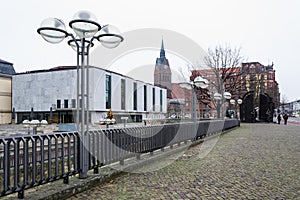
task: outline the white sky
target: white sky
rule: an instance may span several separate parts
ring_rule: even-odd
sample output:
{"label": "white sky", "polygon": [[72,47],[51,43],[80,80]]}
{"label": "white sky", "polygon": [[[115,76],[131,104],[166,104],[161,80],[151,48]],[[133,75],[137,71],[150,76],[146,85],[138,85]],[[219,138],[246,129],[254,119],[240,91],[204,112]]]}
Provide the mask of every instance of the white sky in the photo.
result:
{"label": "white sky", "polygon": [[[299,60],[300,46],[300,1],[296,0],[193,0],[186,1],[166,0],[154,0],[150,1],[130,0],[101,1],[97,0],[51,0],[46,1],[38,0],[11,0],[1,2],[0,25],[0,59],[14,63],[15,70],[19,72],[37,69],[48,69],[56,66],[76,64],[76,56],[72,49],[64,42],[54,45],[45,42],[36,32],[42,20],[49,17],[61,18],[67,24],[78,10],[88,10],[96,15],[100,24],[114,24],[123,32],[141,28],[155,28],[168,29],[182,34],[197,42],[205,51],[209,47],[221,44],[228,44],[232,46],[241,46],[243,55],[250,61],[257,61],[266,65],[274,62],[281,94],[291,101],[300,98],[299,82],[300,74]],[[156,56],[152,62],[155,63]]]}

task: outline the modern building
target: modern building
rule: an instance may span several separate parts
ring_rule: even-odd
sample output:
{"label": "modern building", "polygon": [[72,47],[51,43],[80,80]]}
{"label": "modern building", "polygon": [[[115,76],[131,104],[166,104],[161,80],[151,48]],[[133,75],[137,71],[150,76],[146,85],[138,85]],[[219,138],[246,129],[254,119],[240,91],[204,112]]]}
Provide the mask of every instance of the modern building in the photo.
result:
{"label": "modern building", "polygon": [[284,113],[288,113],[289,115],[290,116],[295,117],[299,117],[300,115],[300,100],[296,100],[288,103],[282,103],[279,109],[279,112]]}
{"label": "modern building", "polygon": [[[108,111],[111,109],[117,122],[121,122],[121,117],[128,117],[130,122],[140,122],[145,118],[164,118],[167,110],[167,90],[163,88],[140,81],[131,78],[111,71],[95,67],[89,67],[89,105],[90,123],[96,123],[106,116]],[[15,74],[12,79],[13,83],[12,88],[13,97],[12,106],[16,113],[16,122],[19,123],[26,119],[34,118],[39,120],[43,119],[57,123],[66,123],[75,122],[76,112],[76,79],[77,71],[75,66],[67,66],[63,67],[58,67],[46,70],[39,70]]]}
{"label": "modern building", "polygon": [[12,113],[12,75],[15,74],[15,71],[12,63],[5,61],[0,59],[0,124],[8,124],[12,122],[12,118],[14,117]]}

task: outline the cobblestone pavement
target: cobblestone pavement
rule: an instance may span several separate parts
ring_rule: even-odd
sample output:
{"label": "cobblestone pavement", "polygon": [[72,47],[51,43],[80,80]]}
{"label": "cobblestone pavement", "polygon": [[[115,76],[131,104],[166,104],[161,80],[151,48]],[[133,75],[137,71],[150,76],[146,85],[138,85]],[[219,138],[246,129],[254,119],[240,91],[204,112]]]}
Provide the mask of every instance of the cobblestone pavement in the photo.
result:
{"label": "cobblestone pavement", "polygon": [[152,164],[146,167],[154,169],[168,162],[171,164],[161,169],[145,173],[128,173],[118,177],[108,183],[93,188],[85,192],[76,195],[69,199],[214,199],[300,199],[300,126],[295,124],[282,125],[274,124],[242,124],[241,127],[219,137],[216,144],[210,153],[203,157],[199,152],[200,148],[203,148],[201,144],[193,147],[186,151],[184,155],[178,159],[171,157]]}

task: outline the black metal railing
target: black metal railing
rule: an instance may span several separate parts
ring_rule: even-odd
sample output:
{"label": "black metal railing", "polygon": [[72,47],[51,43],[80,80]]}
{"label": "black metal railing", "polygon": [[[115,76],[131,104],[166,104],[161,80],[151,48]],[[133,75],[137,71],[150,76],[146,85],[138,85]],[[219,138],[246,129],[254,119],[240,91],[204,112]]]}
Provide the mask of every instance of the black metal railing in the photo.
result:
{"label": "black metal railing", "polygon": [[[0,138],[0,197],[17,192],[19,198],[24,198],[24,190],[60,179],[63,179],[64,183],[69,183],[69,176],[77,174],[81,171],[79,166],[80,160],[80,135],[76,132],[67,132],[65,133],[59,133]],[[110,164],[116,162],[123,164],[126,158],[135,157],[139,158],[141,154],[155,151],[155,150],[190,140],[194,140],[238,126],[240,121],[233,119],[230,120],[212,120],[193,123],[193,122],[136,127],[132,128],[115,128],[90,131],[87,136],[87,141],[84,147],[88,152],[88,168],[93,169],[96,174],[101,166]]]}

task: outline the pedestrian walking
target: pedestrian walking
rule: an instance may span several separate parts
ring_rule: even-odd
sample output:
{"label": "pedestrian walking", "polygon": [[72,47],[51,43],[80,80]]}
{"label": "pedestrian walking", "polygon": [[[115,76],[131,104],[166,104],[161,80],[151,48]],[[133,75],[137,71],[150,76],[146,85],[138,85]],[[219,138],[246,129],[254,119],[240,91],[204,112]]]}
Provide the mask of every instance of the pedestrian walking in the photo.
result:
{"label": "pedestrian walking", "polygon": [[278,114],[277,118],[278,122],[279,125],[281,121],[281,114]]}
{"label": "pedestrian walking", "polygon": [[285,126],[286,125],[287,125],[288,116],[286,112],[283,116]]}

